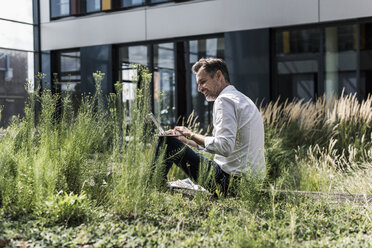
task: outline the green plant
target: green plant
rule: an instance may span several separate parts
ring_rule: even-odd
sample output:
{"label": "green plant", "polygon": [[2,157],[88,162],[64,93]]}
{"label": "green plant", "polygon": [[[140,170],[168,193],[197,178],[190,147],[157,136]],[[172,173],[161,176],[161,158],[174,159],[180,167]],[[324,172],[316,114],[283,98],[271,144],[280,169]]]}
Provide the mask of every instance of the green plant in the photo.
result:
{"label": "green plant", "polygon": [[56,194],[51,196],[45,200],[39,202],[36,206],[34,211],[36,216],[41,219],[45,224],[50,225],[56,224],[75,225],[79,224],[87,220],[92,212],[91,208],[93,205],[84,192],[81,194],[73,194],[72,192],[68,194],[65,192],[61,191]]}

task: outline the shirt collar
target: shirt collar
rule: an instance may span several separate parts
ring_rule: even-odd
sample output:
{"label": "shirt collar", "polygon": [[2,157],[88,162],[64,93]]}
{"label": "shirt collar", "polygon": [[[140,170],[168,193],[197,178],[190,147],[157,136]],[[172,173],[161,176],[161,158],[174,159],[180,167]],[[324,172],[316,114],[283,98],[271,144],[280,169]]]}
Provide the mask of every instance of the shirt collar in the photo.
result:
{"label": "shirt collar", "polygon": [[230,84],[231,85],[229,85],[223,89],[220,93],[220,95],[224,93],[226,93],[230,91],[235,90],[235,87],[234,86]]}

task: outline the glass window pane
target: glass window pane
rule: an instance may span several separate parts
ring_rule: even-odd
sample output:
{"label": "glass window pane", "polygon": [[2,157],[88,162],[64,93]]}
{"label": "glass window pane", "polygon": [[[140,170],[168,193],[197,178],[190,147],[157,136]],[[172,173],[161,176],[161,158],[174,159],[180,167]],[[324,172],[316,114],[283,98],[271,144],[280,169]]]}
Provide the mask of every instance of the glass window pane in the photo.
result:
{"label": "glass window pane", "polygon": [[163,125],[171,125],[175,124],[176,120],[175,101],[176,103],[175,94],[175,56],[174,43],[163,43],[154,45],[154,103],[155,115],[160,117],[160,120]]}
{"label": "glass window pane", "polygon": [[145,3],[145,0],[122,0],[122,7],[128,7],[142,5]]}
{"label": "glass window pane", "polygon": [[282,56],[290,54],[295,54],[318,53],[320,50],[320,29],[304,29],[300,30],[280,31],[276,33],[276,51],[278,56]]}
{"label": "glass window pane", "polygon": [[25,87],[26,82],[30,81],[30,88],[33,88],[33,77],[34,73],[33,68],[33,60],[34,56],[32,52],[25,52],[12,50],[0,49],[0,104],[3,108],[2,112],[1,110],[0,126],[7,126],[14,115],[18,115],[23,116],[24,110],[24,105],[27,94]]}
{"label": "glass window pane", "polygon": [[51,17],[55,17],[66,16],[70,14],[69,9],[70,11],[70,7],[69,0],[51,0]]}
{"label": "glass window pane", "polygon": [[86,0],[86,10],[88,13],[91,12],[95,12],[100,11],[101,7],[101,0]]}
{"label": "glass window pane", "polygon": [[277,78],[279,86],[278,89],[278,94],[283,100],[296,98],[297,99],[304,99],[304,102],[315,98],[315,94],[317,85],[318,69],[318,60],[292,60],[290,61],[278,62],[277,67],[278,74]]}
{"label": "glass window pane", "polygon": [[69,52],[61,52],[59,58],[60,67],[59,70],[59,90],[63,92],[64,91],[68,91],[72,92],[76,95],[80,93],[80,83],[81,79],[80,70],[80,51],[73,51]]}
{"label": "glass window pane", "polygon": [[80,1],[78,0],[70,0],[70,13],[71,15],[75,15],[80,14]]}
{"label": "glass window pane", "polygon": [[134,99],[136,93],[137,87],[136,83],[132,82],[137,79],[137,70],[133,69],[135,65],[139,64],[143,66],[148,66],[148,47],[144,45],[139,46],[119,47],[119,63],[121,67],[119,74],[119,78],[123,85],[122,90],[122,99],[125,104],[126,111],[126,119],[130,121],[130,109]]}
{"label": "glass window pane", "polygon": [[80,52],[76,51],[78,52],[67,52],[61,53],[60,62],[61,60],[61,69],[60,67],[61,72],[67,72],[80,71]]}
{"label": "glass window pane", "polygon": [[344,25],[346,26],[325,27],[325,92],[327,96],[339,96],[343,90],[345,94],[358,92],[357,77],[356,69],[357,63],[357,38],[356,40],[357,32],[357,25]]}
{"label": "glass window pane", "polygon": [[169,2],[172,0],[151,0],[151,3],[158,3]]}
{"label": "glass window pane", "polygon": [[360,88],[361,92],[360,92],[362,97],[367,97],[368,93],[372,94],[372,38],[372,23],[366,23],[364,24],[360,24]]}

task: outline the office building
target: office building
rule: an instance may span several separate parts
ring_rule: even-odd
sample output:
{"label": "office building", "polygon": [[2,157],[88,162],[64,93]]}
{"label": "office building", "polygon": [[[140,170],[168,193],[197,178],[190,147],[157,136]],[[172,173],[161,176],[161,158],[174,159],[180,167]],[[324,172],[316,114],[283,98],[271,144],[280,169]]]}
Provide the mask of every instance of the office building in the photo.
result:
{"label": "office building", "polygon": [[152,87],[152,102],[155,113],[160,115],[163,124],[174,124],[178,116],[187,116],[195,109],[203,126],[209,124],[211,116],[211,107],[197,91],[195,79],[190,68],[200,57],[221,57],[227,61],[230,72],[231,83],[259,104],[279,98],[311,100],[323,95],[330,97],[346,93],[356,93],[359,99],[365,98],[372,90],[372,31],[372,1],[366,0],[171,0],[33,0],[35,26],[35,71],[42,71],[48,75],[43,86],[57,92],[69,91],[78,97],[84,92],[95,91],[92,73],[98,70],[104,72],[103,91],[107,93],[114,91],[114,83],[118,81],[123,83],[125,101],[131,101],[130,91],[136,88],[131,79],[133,64],[140,64],[148,67],[153,74]]}

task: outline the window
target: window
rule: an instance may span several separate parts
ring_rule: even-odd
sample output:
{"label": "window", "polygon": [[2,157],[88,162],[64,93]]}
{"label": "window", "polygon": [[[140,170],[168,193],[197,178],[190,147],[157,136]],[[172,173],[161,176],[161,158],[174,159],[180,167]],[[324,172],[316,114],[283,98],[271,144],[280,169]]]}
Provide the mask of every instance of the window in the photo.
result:
{"label": "window", "polygon": [[81,2],[83,1],[75,0],[70,0],[70,15],[76,15],[81,14],[81,9],[80,2]]}
{"label": "window", "polygon": [[316,53],[320,52],[320,42],[321,36],[320,29],[316,28],[318,29],[314,29],[292,30],[288,31],[288,30],[277,32],[276,37],[276,48],[277,56],[283,56],[291,54],[301,54]]}
{"label": "window", "polygon": [[362,97],[367,97],[368,93],[372,95],[372,23],[365,23],[360,25],[360,85],[361,93]]}
{"label": "window", "polygon": [[160,120],[163,125],[174,125],[176,122],[176,99],[175,76],[175,50],[174,43],[161,43],[153,45],[154,55],[153,59],[154,69],[153,73],[154,91],[154,109],[155,115],[160,117]]}
{"label": "window", "polygon": [[137,72],[133,67],[138,64],[144,66],[148,66],[148,46],[144,45],[138,46],[127,46],[119,48],[119,62],[120,66],[119,77],[120,82],[123,84],[122,93],[122,99],[125,104],[126,112],[126,117],[128,121],[130,118],[130,108],[135,96],[137,85],[135,81],[137,76]]}
{"label": "window", "polygon": [[345,94],[358,92],[357,74],[356,69],[357,71],[357,25],[347,25],[343,26],[325,27],[325,73],[325,92],[327,96],[339,96],[343,90]]}
{"label": "window", "polygon": [[103,11],[107,10],[111,10],[112,6],[111,8],[111,0],[102,0],[102,9]]}
{"label": "window", "polygon": [[[218,57],[223,58],[224,50],[224,38],[212,38],[206,39],[187,41],[168,42],[142,45],[126,46],[122,46],[118,48],[118,67],[119,65],[118,77],[119,81],[123,83],[123,100],[127,105],[128,111],[137,86],[133,82],[133,77],[135,77],[137,72],[133,70],[133,65],[138,64],[148,67],[153,76],[152,81],[153,108],[155,116],[158,118],[163,126],[171,126],[175,125],[178,117],[186,117],[195,109],[195,115],[199,115],[197,120],[203,128],[207,128],[212,121],[212,109],[213,103],[208,103],[203,95],[197,91],[196,76],[190,71],[193,64],[202,57]],[[129,113],[127,110],[127,117],[130,118]]]}
{"label": "window", "polygon": [[171,2],[184,2],[190,0],[50,0],[50,15],[52,19],[55,18],[93,13],[103,11],[120,10],[124,8],[138,7],[148,5],[164,3]]}
{"label": "window", "polygon": [[171,2],[170,0],[151,0],[151,3],[158,3]]}
{"label": "window", "polygon": [[136,6],[143,5],[145,4],[145,0],[122,0],[122,4],[121,7],[127,7]]}
{"label": "window", "polygon": [[275,68],[277,72],[276,78],[275,93],[276,97],[280,96],[282,100],[295,98],[307,101],[315,98],[318,93],[318,84],[320,75],[319,71],[321,46],[321,28],[309,28],[311,29],[288,30],[278,31],[276,34],[276,63]]}
{"label": "window", "polygon": [[51,17],[54,18],[59,17],[66,16],[70,15],[70,4],[69,0],[52,0],[50,1],[51,7]]}
{"label": "window", "polygon": [[72,96],[73,103],[76,109],[79,105],[81,96],[81,84],[80,61],[80,50],[68,50],[66,51],[58,51],[53,54],[53,68],[52,72],[53,74],[53,78],[52,91],[63,95],[69,92]]}
{"label": "window", "polygon": [[12,116],[23,115],[24,113],[24,106],[27,95],[25,88],[25,84],[27,81],[31,81],[29,91],[33,91],[33,82],[34,72],[33,68],[34,64],[33,60],[34,56],[32,52],[10,50],[6,49],[0,49],[0,105],[4,108],[1,112],[0,125],[3,127],[8,125]]}
{"label": "window", "polygon": [[86,0],[86,12],[88,13],[97,12],[101,10],[101,0]]}

